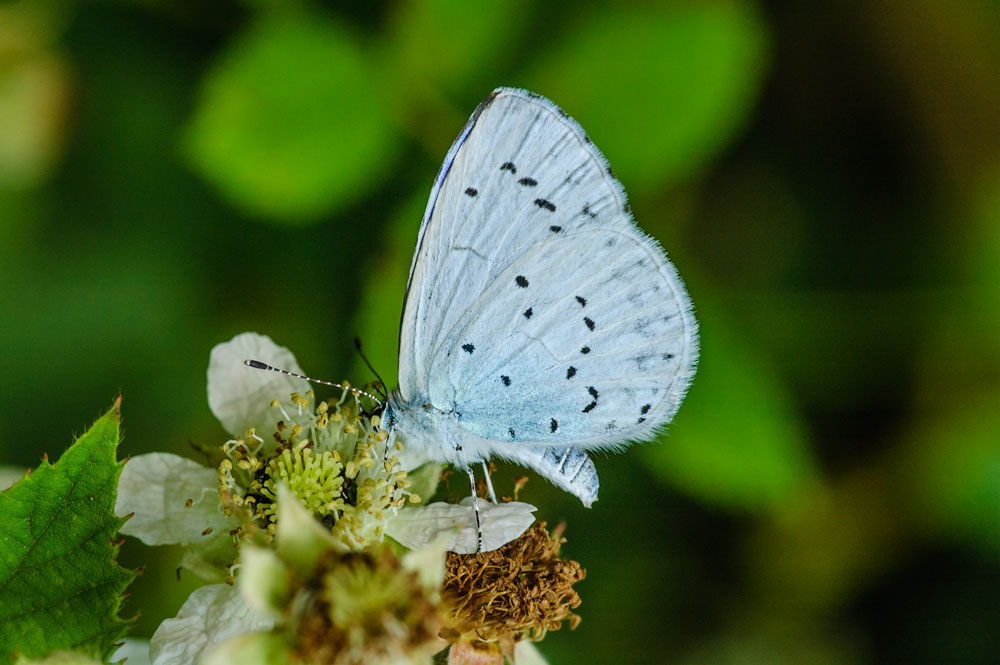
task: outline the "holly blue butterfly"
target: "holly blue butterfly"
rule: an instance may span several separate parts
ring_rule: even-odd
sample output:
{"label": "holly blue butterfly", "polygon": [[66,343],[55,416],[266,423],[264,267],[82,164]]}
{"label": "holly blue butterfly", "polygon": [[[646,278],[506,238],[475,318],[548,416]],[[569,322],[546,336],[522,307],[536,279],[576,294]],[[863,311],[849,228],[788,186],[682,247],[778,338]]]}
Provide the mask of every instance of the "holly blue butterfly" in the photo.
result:
{"label": "holly blue butterfly", "polygon": [[448,152],[431,191],[410,270],[399,337],[399,388],[389,394],[382,425],[403,444],[404,453],[465,468],[474,487],[473,465],[497,457],[528,467],[589,505],[597,498],[598,476],[586,450],[621,449],[629,443],[651,439],[673,417],[694,374],[698,351],[697,326],[683,282],[659,245],[634,225],[624,191],[605,159],[578,124],[545,97],[519,89],[497,88],[475,111]]}

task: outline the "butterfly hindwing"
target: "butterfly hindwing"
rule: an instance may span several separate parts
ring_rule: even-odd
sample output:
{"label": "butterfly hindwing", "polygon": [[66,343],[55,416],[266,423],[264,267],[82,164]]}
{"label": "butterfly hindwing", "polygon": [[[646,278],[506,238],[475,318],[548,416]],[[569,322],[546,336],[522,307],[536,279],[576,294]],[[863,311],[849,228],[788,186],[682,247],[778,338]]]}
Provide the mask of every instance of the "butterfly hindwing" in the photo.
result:
{"label": "butterfly hindwing", "polygon": [[588,508],[597,498],[599,487],[599,480],[594,464],[584,451],[575,447],[565,447],[542,445],[519,445],[502,447],[499,454],[508,460],[533,469],[558,487],[577,496]]}
{"label": "butterfly hindwing", "polygon": [[433,403],[454,403],[462,425],[478,437],[498,441],[577,445],[586,449],[648,438],[675,413],[690,380],[694,353],[691,309],[676,274],[655,242],[630,230],[589,230],[541,241],[499,275],[449,334],[432,362],[429,391]]}

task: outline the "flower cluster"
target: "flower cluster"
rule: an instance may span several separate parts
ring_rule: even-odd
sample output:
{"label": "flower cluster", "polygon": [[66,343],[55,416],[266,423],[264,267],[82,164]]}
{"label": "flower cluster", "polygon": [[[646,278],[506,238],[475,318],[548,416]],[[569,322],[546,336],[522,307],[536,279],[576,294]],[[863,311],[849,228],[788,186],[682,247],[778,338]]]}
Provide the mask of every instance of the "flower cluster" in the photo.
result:
{"label": "flower cluster", "polygon": [[568,619],[573,626],[578,619],[571,611],[580,601],[570,587],[584,575],[577,564],[558,559],[559,537],[550,538],[542,526],[531,529],[534,507],[517,501],[495,504],[479,500],[482,527],[499,550],[476,554],[477,534],[471,497],[457,504],[429,503],[441,474],[441,465],[427,462],[416,468],[403,468],[378,415],[366,412],[355,391],[346,386],[335,400],[317,401],[306,380],[289,374],[245,368],[242,361],[250,357],[302,374],[292,354],[263,336],[247,332],[213,349],[208,374],[209,406],[232,437],[222,445],[203,450],[207,465],[164,452],[133,457],[121,473],[117,511],[132,516],[121,531],[151,545],[182,544],[181,567],[212,583],[195,590],[175,618],[163,622],[150,643],[152,665],[200,663],[302,663],[320,665],[430,663],[432,655],[450,647],[449,663],[471,662],[472,650],[489,652],[489,662],[502,663],[504,655],[522,663],[543,662],[530,644]]}
{"label": "flower cluster", "polygon": [[[269,406],[276,412],[272,442],[266,442],[250,427],[243,436],[227,442],[222,448],[225,457],[218,466],[219,497],[225,514],[231,516],[243,510],[251,525],[264,524],[268,539],[275,529],[276,515],[275,503],[279,486],[285,485],[314,516],[324,522],[347,547],[363,548],[383,539],[387,515],[394,514],[407,503],[421,503],[421,496],[411,490],[412,482],[387,446],[387,431],[380,429],[379,415],[366,416],[357,398],[345,389],[337,402],[320,401],[312,410],[313,392],[291,393],[288,405],[275,398]],[[428,483],[423,489],[433,493],[433,486]],[[432,466],[430,473],[440,471]]]}

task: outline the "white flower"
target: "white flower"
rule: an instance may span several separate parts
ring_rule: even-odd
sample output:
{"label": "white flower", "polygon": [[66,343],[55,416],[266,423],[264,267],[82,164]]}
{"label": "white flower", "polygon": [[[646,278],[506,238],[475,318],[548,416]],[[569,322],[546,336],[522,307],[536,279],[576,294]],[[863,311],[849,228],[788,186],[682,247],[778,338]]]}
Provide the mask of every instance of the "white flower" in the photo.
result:
{"label": "white flower", "polygon": [[[212,349],[207,378],[210,408],[233,438],[220,448],[225,457],[216,470],[166,452],[132,457],[121,473],[116,512],[133,515],[121,531],[151,545],[182,544],[186,549],[182,565],[211,582],[226,579],[242,534],[253,521],[273,532],[275,490],[279,482],[286,484],[315,517],[324,519],[344,548],[361,549],[382,541],[386,534],[413,550],[445,537],[450,550],[466,554],[476,550],[475,515],[470,498],[460,504],[413,505],[433,493],[441,468],[432,464],[408,473],[401,470],[394,450],[386,450],[388,434],[379,428],[379,416],[366,417],[352,394],[345,390],[337,402],[315,404],[308,382],[285,374],[246,367],[242,362],[249,358],[301,373],[293,354],[264,335],[244,333]],[[532,524],[534,507],[518,502],[496,505],[479,500],[486,550],[495,549],[519,536]]]}
{"label": "white flower", "polygon": [[[418,509],[408,508],[389,518],[385,528],[387,534],[410,549],[416,549],[445,537],[446,549],[461,554],[471,554],[477,551],[478,541],[472,497],[468,497],[459,504],[433,503]],[[484,542],[484,551],[491,551],[499,548],[523,534],[534,521],[535,506],[519,502],[494,504],[479,498],[480,516]]]}
{"label": "white flower", "polygon": [[226,584],[214,584],[198,588],[191,594],[175,617],[160,624],[150,641],[150,657],[152,665],[190,665],[197,662],[202,654],[231,637],[261,630],[269,630],[273,625],[273,620],[257,613],[247,606],[238,590]]}
{"label": "white flower", "polygon": [[[409,473],[403,471],[377,416],[365,416],[355,396],[345,390],[338,401],[316,403],[307,381],[245,366],[243,360],[253,359],[301,373],[293,355],[264,336],[247,332],[213,348],[208,373],[209,406],[233,438],[221,446],[216,470],[167,452],[134,456],[122,470],[116,512],[134,515],[121,529],[151,545],[180,544],[186,548],[182,565],[207,580],[236,579],[239,589],[223,584],[208,585],[193,592],[176,617],[162,623],[151,640],[149,655],[153,665],[279,662],[288,644],[268,632],[298,596],[291,583],[315,569],[320,557],[334,551],[345,561],[370,561],[369,568],[350,569],[328,592],[342,595],[361,579],[394,583],[402,578],[383,566],[391,551],[381,544],[387,535],[410,550],[392,565],[417,576],[429,608],[444,578],[444,552],[473,553],[477,546],[475,514],[471,497],[457,505],[420,502],[431,495],[441,474],[439,466],[426,466]],[[518,502],[496,505],[478,499],[486,549],[495,549],[520,536],[533,522],[534,506]],[[424,640],[418,661],[427,658],[434,643]],[[420,621],[432,621],[433,612]]]}
{"label": "white flower", "polygon": [[513,662],[517,665],[547,665],[547,662],[538,650],[534,643],[527,640],[521,640],[515,644]]}
{"label": "white flower", "polygon": [[228,342],[217,345],[212,349],[207,374],[209,406],[227,432],[235,437],[240,437],[249,429],[273,425],[273,416],[270,410],[271,401],[276,398],[284,398],[293,393],[305,394],[310,388],[310,384],[303,379],[276,372],[255,370],[243,365],[244,360],[253,359],[299,374],[303,373],[291,351],[274,343],[268,336],[247,332],[238,335]]}
{"label": "white flower", "polygon": [[217,472],[191,460],[168,453],[151,453],[133,458],[127,462],[120,475],[116,510],[120,515],[135,514],[121,528],[123,534],[137,537],[148,545],[189,544],[202,542],[213,535],[204,533],[208,528],[222,532],[229,528],[228,520],[219,508]]}

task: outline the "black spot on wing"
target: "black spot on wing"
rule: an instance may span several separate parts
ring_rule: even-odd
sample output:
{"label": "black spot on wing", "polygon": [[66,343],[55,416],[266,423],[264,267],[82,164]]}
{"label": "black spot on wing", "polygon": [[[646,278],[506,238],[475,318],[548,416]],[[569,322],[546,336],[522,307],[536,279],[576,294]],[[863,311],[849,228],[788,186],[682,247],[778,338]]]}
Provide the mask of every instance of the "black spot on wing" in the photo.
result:
{"label": "black spot on wing", "polygon": [[576,296],[576,300],[580,305],[585,307],[587,303],[586,299],[580,296]]}
{"label": "black spot on wing", "polygon": [[558,428],[558,422],[553,418],[551,421],[550,425],[550,429],[552,433],[556,432]]}
{"label": "black spot on wing", "polygon": [[576,368],[572,366],[571,366],[567,369],[567,373],[566,378],[569,379],[573,377],[577,372]]}
{"label": "black spot on wing", "polygon": [[599,216],[591,210],[589,203],[584,205],[581,214],[588,216],[591,219],[595,219]]}
{"label": "black spot on wing", "polygon": [[599,394],[597,390],[594,386],[589,386],[587,390],[590,395],[596,400],[599,396]]}
{"label": "black spot on wing", "polygon": [[580,349],[581,354],[586,354],[590,353],[591,350],[589,346],[585,346]]}
{"label": "black spot on wing", "polygon": [[537,181],[532,178],[528,177],[524,177],[517,182],[523,186],[533,187],[537,185]]}
{"label": "black spot on wing", "polygon": [[523,315],[526,319],[530,319],[533,314],[533,310],[530,306],[523,314]]}
{"label": "black spot on wing", "polygon": [[548,200],[539,198],[540,199],[535,199],[534,204],[540,208],[547,210],[551,212],[556,212],[556,206]]}
{"label": "black spot on wing", "polygon": [[593,331],[595,327],[595,324],[593,320],[592,320],[588,317],[584,317],[584,322],[588,328],[589,330]]}
{"label": "black spot on wing", "polygon": [[644,372],[648,370],[654,357],[654,354],[648,353],[644,353],[636,356],[633,360],[636,364],[638,372]]}
{"label": "black spot on wing", "polygon": [[550,226],[549,229],[551,232],[556,233],[560,232],[563,228],[559,226]]}
{"label": "black spot on wing", "polygon": [[522,275],[518,275],[515,279],[517,286],[522,288],[526,288],[529,284],[528,280]]}
{"label": "black spot on wing", "polygon": [[510,386],[511,382],[511,381],[510,377],[506,375],[501,375],[501,380],[504,386]]}
{"label": "black spot on wing", "polygon": [[666,353],[662,355],[663,360],[670,360],[674,358],[674,354],[670,353]]}
{"label": "black spot on wing", "polygon": [[641,414],[645,415],[650,410],[651,406],[651,404],[646,404],[641,407],[640,412]]}
{"label": "black spot on wing", "polygon": [[593,399],[582,411],[584,413],[588,413],[596,407],[598,402],[599,394],[598,390],[593,386],[588,386],[587,390],[590,395]]}
{"label": "black spot on wing", "polygon": [[474,188],[470,187],[466,189],[464,193],[470,197],[474,197],[478,195],[478,190]]}
{"label": "black spot on wing", "polygon": [[509,171],[513,174],[516,174],[517,170],[514,164],[508,161],[502,164],[500,168],[501,172],[506,170]]}
{"label": "black spot on wing", "polygon": [[515,438],[515,432],[513,428],[510,428],[509,430],[509,434],[512,439]]}
{"label": "black spot on wing", "polygon": [[462,346],[462,349],[466,352],[470,354],[475,350],[475,348],[473,344],[467,343]]}

